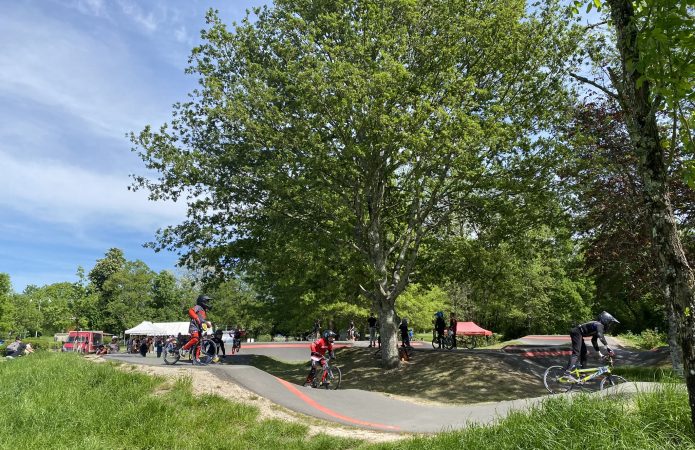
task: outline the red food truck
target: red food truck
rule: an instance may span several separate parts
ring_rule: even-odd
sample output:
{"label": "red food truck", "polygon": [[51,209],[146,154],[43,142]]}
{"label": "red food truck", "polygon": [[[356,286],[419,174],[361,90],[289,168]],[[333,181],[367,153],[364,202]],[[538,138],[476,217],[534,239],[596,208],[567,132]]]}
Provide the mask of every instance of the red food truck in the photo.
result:
{"label": "red food truck", "polygon": [[62,350],[64,352],[69,352],[92,353],[96,352],[98,346],[103,344],[104,333],[101,331],[70,331],[68,334],[67,341],[63,343]]}

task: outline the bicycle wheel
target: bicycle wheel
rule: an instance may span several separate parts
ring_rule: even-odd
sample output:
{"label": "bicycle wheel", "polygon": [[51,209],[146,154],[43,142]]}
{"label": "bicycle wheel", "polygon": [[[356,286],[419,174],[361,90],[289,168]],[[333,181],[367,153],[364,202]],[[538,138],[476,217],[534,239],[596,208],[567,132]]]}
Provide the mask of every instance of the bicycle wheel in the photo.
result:
{"label": "bicycle wheel", "polygon": [[474,349],[477,345],[477,338],[474,336],[470,336],[465,339],[464,344],[466,348],[470,350]]}
{"label": "bicycle wheel", "polygon": [[620,384],[628,382],[626,379],[620,376],[611,374],[605,377],[601,382],[599,388],[601,390]]}
{"label": "bicycle wheel", "polygon": [[544,385],[548,391],[552,394],[562,393],[570,391],[573,387],[575,383],[566,373],[565,368],[560,366],[551,366],[544,372],[543,381]]}
{"label": "bicycle wheel", "polygon": [[336,390],[339,388],[342,378],[342,374],[340,368],[336,366],[331,366],[327,368],[326,380],[329,382],[324,384],[326,389]]}
{"label": "bicycle wheel", "polygon": [[198,342],[191,349],[191,360],[193,365],[205,365],[209,364],[212,360],[212,356],[211,356],[205,352],[205,348],[204,343]]}
{"label": "bicycle wheel", "polygon": [[450,336],[446,336],[442,338],[442,347],[443,347],[448,350],[450,350],[453,348],[453,344],[452,340]]}
{"label": "bicycle wheel", "polygon": [[202,350],[213,359],[217,352],[217,347],[214,341],[208,340],[204,340],[203,343]]}
{"label": "bicycle wheel", "polygon": [[168,344],[165,349],[163,357],[164,363],[167,365],[172,365],[179,361],[180,357],[179,350],[178,352],[178,347],[172,344]]}

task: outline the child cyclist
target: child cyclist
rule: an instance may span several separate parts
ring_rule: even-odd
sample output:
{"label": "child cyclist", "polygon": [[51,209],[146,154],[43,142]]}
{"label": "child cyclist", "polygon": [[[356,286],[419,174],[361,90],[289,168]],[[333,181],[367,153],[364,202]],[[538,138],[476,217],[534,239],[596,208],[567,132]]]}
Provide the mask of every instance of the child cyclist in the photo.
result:
{"label": "child cyclist", "polygon": [[316,366],[320,363],[323,368],[327,363],[325,356],[327,352],[331,358],[335,358],[333,350],[333,343],[337,334],[330,330],[326,330],[321,338],[311,343],[310,347],[311,353],[311,369],[304,386],[311,386],[316,374]]}

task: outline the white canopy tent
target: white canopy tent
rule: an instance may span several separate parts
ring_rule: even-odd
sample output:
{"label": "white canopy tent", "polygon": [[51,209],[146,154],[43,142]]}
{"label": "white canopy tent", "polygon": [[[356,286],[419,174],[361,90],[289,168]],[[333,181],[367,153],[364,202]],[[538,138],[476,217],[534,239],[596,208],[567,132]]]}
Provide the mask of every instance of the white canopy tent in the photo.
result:
{"label": "white canopy tent", "polygon": [[[158,336],[177,336],[179,333],[183,335],[189,335],[189,326],[190,322],[158,322],[154,323],[149,321],[144,321],[133,328],[124,331],[124,334],[129,335]],[[211,334],[211,330],[207,330],[207,334]]]}
{"label": "white canopy tent", "polygon": [[143,321],[143,322],[132,328],[124,331],[124,334],[132,335],[136,335],[153,336],[162,334],[162,330],[150,321]]}

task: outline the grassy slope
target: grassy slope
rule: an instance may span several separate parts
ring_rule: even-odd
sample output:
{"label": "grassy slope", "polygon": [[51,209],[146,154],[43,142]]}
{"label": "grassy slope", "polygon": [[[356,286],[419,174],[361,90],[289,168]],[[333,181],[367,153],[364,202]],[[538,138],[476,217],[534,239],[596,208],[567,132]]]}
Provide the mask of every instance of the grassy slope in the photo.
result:
{"label": "grassy slope", "polygon": [[493,449],[619,448],[644,449],[695,448],[695,437],[690,428],[690,412],[685,392],[668,386],[660,393],[627,399],[616,397],[604,400],[588,397],[576,397],[570,402],[565,398],[550,398],[543,407],[526,414],[515,413],[495,426],[477,428],[373,446],[368,443],[325,436],[305,438],[305,426],[274,421],[259,421],[255,407],[238,404],[210,395],[195,398],[191,395],[190,382],[185,379],[176,382],[118,370],[111,364],[94,364],[74,355],[42,353],[11,361],[0,362],[0,422],[0,448],[43,449],[106,448],[127,448],[284,449],[307,448],[452,449],[456,448]]}
{"label": "grassy slope", "polygon": [[[465,404],[533,397],[544,395],[548,392],[535,376],[528,372],[513,370],[509,363],[509,358],[489,354],[483,355],[466,352],[414,352],[413,359],[402,368],[384,373],[380,366],[380,360],[374,357],[374,349],[354,347],[338,350],[336,363],[343,369],[343,383],[340,388],[369,390],[410,397],[421,400]],[[301,384],[306,377],[309,368],[308,363],[288,363],[261,356],[253,356],[249,362],[255,366],[276,376]]]}

